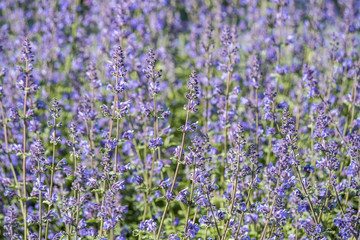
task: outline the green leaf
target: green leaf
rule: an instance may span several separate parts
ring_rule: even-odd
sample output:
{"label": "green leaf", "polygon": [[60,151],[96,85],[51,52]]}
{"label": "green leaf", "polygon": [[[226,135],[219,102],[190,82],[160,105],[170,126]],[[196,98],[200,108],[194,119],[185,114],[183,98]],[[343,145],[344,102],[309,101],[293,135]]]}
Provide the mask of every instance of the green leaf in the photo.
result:
{"label": "green leaf", "polygon": [[133,236],[138,236],[140,232],[138,229],[134,229],[136,230],[133,230],[132,234],[133,232]]}
{"label": "green leaf", "polygon": [[91,220],[87,220],[86,223],[97,223],[98,221],[98,219],[89,219]]}
{"label": "green leaf", "polygon": [[76,178],[72,175],[69,176],[65,178],[67,181],[72,181]]}
{"label": "green leaf", "polygon": [[90,192],[101,193],[103,191],[100,189],[94,189]]}
{"label": "green leaf", "polygon": [[276,78],[282,76],[276,73],[271,73],[270,75],[271,77],[275,77]]}
{"label": "green leaf", "polygon": [[30,197],[29,196],[28,201],[37,201],[40,199],[37,197]]}
{"label": "green leaf", "polygon": [[164,196],[161,197],[156,199],[155,202],[164,201],[166,200]]}
{"label": "green leaf", "polygon": [[159,186],[155,187],[151,189],[152,192],[158,190],[162,188]]}

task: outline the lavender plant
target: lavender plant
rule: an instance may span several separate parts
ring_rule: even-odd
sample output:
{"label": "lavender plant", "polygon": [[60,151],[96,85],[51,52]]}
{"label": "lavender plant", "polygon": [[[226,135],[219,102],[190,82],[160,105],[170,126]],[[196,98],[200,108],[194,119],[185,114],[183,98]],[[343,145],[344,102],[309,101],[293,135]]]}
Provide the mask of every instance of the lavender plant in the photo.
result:
{"label": "lavender plant", "polygon": [[200,0],[168,1],[107,0],[101,1],[2,0],[0,4],[0,139],[0,239],[55,239],[143,240],[228,239],[360,239],[360,118],[359,113],[360,35],[360,2],[351,0],[296,1],[292,0],[232,1],[204,1]]}

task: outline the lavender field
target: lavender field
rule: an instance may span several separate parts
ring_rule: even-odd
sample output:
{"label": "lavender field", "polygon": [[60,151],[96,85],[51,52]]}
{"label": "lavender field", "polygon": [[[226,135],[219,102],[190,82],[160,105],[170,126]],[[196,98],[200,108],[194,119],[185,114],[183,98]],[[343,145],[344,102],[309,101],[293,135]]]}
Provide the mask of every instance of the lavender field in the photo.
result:
{"label": "lavender field", "polygon": [[360,240],[360,50],[360,1],[353,0],[98,0],[0,0],[0,239],[63,240],[75,239],[118,240],[164,239],[173,240],[202,239],[206,240],[325,239]]}

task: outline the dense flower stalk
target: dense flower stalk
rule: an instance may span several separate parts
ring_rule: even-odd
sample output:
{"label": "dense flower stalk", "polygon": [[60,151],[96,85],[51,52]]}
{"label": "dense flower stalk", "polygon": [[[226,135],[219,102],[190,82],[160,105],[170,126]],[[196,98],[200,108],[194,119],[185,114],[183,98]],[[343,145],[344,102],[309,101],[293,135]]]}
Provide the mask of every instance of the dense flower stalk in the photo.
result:
{"label": "dense flower stalk", "polygon": [[[186,114],[185,125],[182,126],[181,129],[183,133],[182,136],[182,140],[179,153],[178,154],[177,164],[172,183],[170,188],[169,193],[172,194],[174,189],[182,158],[183,154],[186,134],[190,132],[194,131],[193,128],[189,127],[189,118],[190,112],[197,112],[198,98],[199,91],[198,86],[199,82],[198,81],[196,72],[192,72],[190,76],[189,77],[188,85],[189,93],[185,96],[188,101],[188,102],[185,109],[186,109]],[[168,200],[166,203],[161,220],[156,238],[157,239],[159,239],[161,231],[162,226],[165,218],[166,213],[168,209],[170,201]]]}

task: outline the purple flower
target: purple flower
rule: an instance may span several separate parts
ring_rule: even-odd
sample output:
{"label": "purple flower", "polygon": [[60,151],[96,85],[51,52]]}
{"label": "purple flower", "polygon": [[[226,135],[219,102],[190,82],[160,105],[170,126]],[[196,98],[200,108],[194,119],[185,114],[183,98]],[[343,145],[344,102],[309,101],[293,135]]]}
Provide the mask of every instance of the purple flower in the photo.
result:
{"label": "purple flower", "polygon": [[181,201],[182,203],[187,204],[188,202],[186,195],[189,195],[189,190],[188,192],[187,188],[184,189],[180,191],[179,192],[176,198],[178,200],[176,201]]}
{"label": "purple flower", "polygon": [[150,232],[155,232],[157,229],[156,222],[153,221],[153,219],[148,219],[150,220],[141,221],[140,224],[139,229],[142,230],[147,230],[145,231],[152,233]]}
{"label": "purple flower", "polygon": [[198,233],[199,229],[200,231],[200,226],[199,228],[198,224],[193,224],[191,220],[188,221],[188,226],[187,230],[184,234],[185,238],[189,238],[191,239],[195,238]]}
{"label": "purple flower", "polygon": [[171,193],[170,190],[167,190],[167,192],[165,196],[166,201],[169,201],[167,202],[172,201],[175,199],[175,195],[172,191]]}

